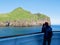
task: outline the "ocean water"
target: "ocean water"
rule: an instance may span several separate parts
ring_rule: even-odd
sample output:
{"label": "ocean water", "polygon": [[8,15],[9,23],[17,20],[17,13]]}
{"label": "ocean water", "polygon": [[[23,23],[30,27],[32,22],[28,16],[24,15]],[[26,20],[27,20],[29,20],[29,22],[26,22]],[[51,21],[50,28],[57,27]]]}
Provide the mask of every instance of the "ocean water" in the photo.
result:
{"label": "ocean water", "polygon": [[[31,27],[0,27],[0,36],[8,36],[20,34],[26,34],[38,32],[42,32],[41,31],[42,26],[35,26]],[[53,25],[51,26],[53,31],[60,31],[60,25]]]}
{"label": "ocean water", "polygon": [[60,25],[53,25],[51,26],[53,31],[60,31]]}

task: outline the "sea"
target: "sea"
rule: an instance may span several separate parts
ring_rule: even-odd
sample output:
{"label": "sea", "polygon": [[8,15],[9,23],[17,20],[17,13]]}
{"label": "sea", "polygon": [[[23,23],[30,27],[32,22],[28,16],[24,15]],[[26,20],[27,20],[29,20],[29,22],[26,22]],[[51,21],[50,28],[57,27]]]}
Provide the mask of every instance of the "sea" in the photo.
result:
{"label": "sea", "polygon": [[[9,36],[21,34],[25,34],[34,33],[41,32],[42,26],[34,26],[30,27],[0,27],[0,37],[7,36]],[[52,31],[60,31],[60,25],[51,25],[52,29]]]}

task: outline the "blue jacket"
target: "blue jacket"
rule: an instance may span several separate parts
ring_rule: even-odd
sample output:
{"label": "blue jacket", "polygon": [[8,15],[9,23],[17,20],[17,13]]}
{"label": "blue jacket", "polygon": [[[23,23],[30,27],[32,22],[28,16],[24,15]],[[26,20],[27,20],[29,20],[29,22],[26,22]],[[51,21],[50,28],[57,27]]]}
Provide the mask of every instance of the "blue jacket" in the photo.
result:
{"label": "blue jacket", "polygon": [[44,32],[44,37],[48,39],[52,37],[52,28],[49,26],[43,26],[42,29],[43,34]]}

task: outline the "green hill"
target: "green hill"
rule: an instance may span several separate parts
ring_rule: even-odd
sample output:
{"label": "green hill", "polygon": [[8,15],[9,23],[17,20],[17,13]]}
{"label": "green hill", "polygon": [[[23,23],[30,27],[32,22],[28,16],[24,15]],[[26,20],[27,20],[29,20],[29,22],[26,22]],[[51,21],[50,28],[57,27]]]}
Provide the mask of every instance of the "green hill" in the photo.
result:
{"label": "green hill", "polygon": [[[32,22],[36,22],[37,23],[38,20],[40,22],[40,21],[43,21],[44,22],[45,19],[46,21],[50,22],[50,18],[49,17],[43,14],[37,13],[37,14],[32,14],[31,12],[27,11],[19,7],[19,8],[14,9],[12,12],[6,14],[0,14],[0,22],[4,23],[0,25],[2,25],[5,24],[7,22],[11,23],[10,25],[16,25],[12,23],[15,23],[18,24],[18,21],[20,25],[19,26],[21,25],[20,23],[24,24],[25,25],[24,23],[27,23],[29,26],[31,22],[31,25],[33,24]],[[41,23],[42,23],[42,22]],[[28,23],[29,23],[29,24]]]}

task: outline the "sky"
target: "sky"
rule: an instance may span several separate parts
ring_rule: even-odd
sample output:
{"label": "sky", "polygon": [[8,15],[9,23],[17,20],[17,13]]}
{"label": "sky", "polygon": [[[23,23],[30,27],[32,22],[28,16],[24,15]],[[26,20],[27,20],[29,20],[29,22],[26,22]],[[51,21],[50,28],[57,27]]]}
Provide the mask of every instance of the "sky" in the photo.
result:
{"label": "sky", "polygon": [[10,12],[16,8],[21,7],[26,10],[31,12],[32,13],[41,13],[46,15],[50,17],[51,21],[51,24],[54,25],[60,25],[60,20],[59,22],[60,18],[60,0],[0,0],[0,13],[9,13]]}

